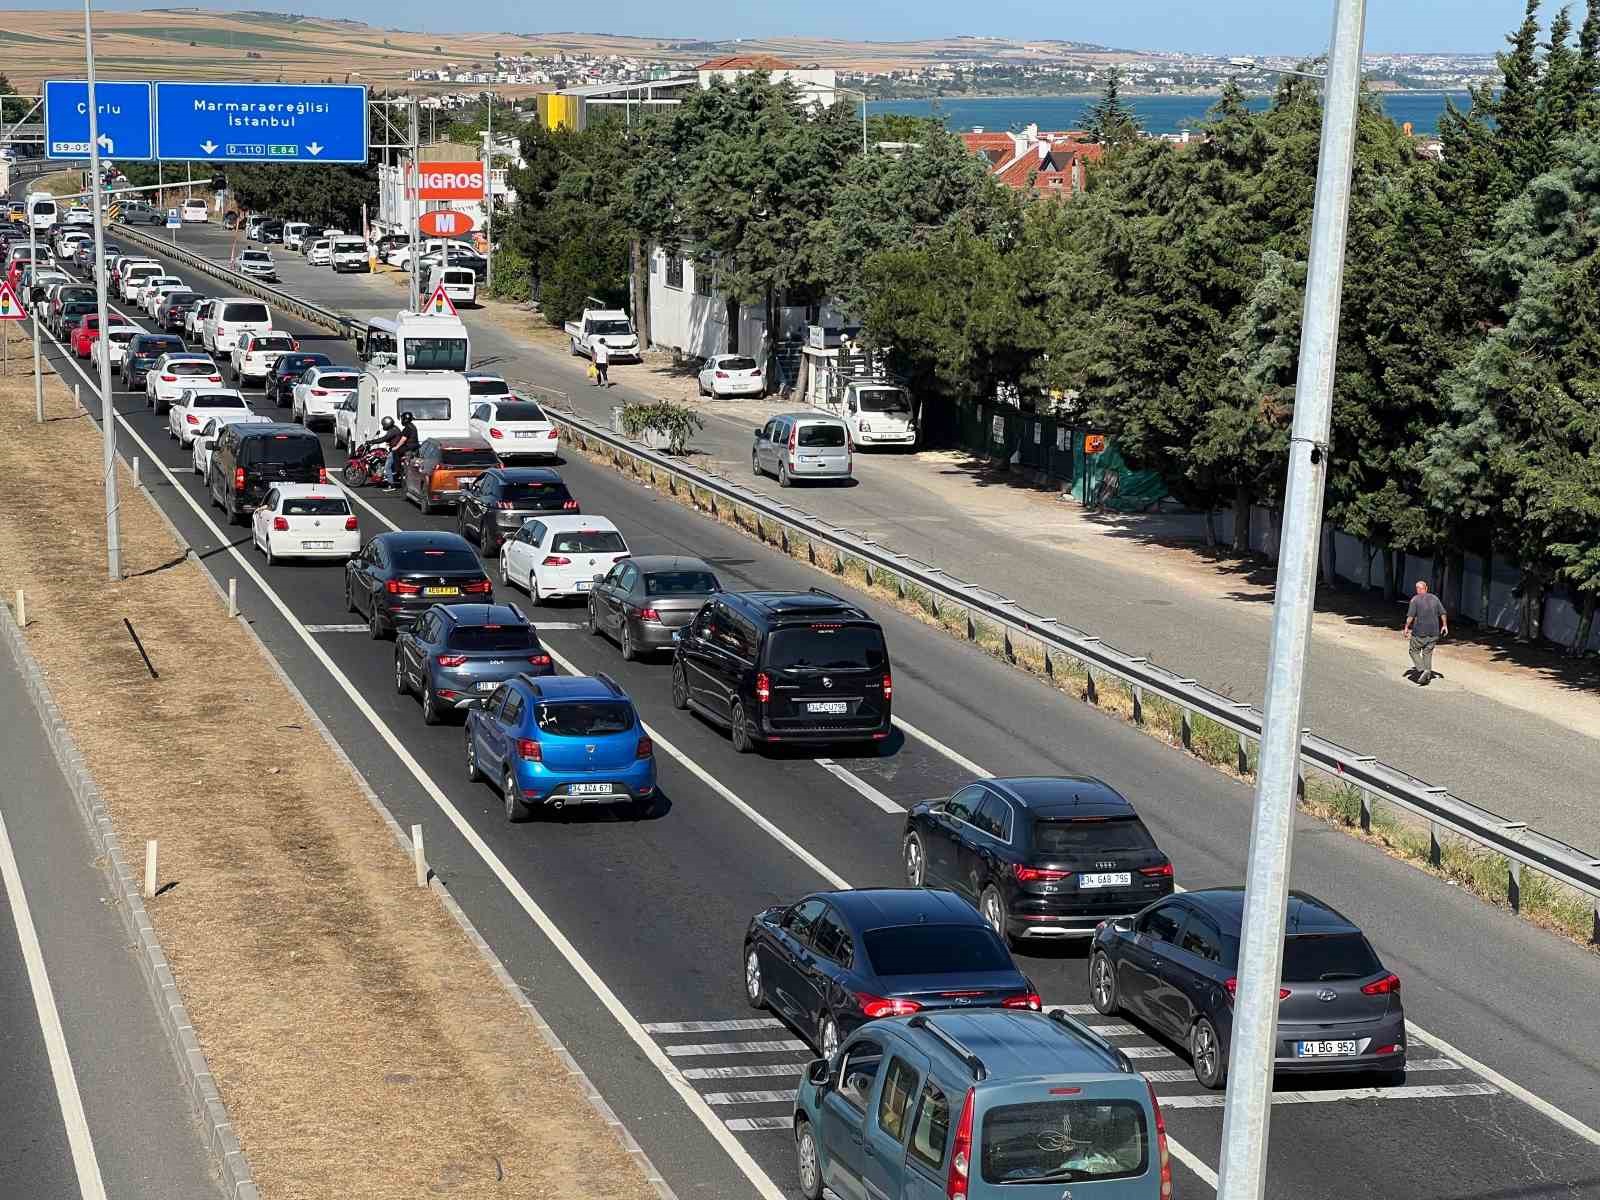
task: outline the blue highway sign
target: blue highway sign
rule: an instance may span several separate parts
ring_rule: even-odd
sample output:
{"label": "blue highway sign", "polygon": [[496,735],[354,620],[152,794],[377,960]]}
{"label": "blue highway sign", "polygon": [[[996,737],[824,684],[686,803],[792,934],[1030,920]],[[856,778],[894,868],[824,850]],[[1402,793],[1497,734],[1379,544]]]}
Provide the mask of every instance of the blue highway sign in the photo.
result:
{"label": "blue highway sign", "polygon": [[[100,153],[110,159],[138,160],[154,158],[152,130],[153,88],[150,82],[96,81],[96,101]],[[89,156],[88,89],[85,81],[48,80],[44,83],[46,157],[54,159],[83,159]]]}
{"label": "blue highway sign", "polygon": [[366,163],[368,156],[367,89],[356,85],[330,85],[160,82],[156,83],[157,157],[163,160],[190,160],[303,163]]}

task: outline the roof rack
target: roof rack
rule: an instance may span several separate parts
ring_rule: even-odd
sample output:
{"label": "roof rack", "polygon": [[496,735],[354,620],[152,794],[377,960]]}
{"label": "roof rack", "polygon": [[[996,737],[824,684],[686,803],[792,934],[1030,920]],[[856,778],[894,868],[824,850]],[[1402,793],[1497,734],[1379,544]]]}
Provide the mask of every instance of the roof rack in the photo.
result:
{"label": "roof rack", "polygon": [[981,1058],[952,1035],[933,1023],[927,1015],[920,1014],[911,1017],[908,1023],[910,1027],[925,1029],[940,1041],[966,1065],[972,1073],[975,1080],[981,1082],[987,1078],[987,1069]]}
{"label": "roof rack", "polygon": [[1131,1061],[1123,1051],[1104,1037],[1072,1017],[1061,1008],[1048,1010],[1049,1019],[1077,1038],[1090,1042],[1112,1055],[1117,1061],[1121,1070],[1128,1073],[1133,1071]]}

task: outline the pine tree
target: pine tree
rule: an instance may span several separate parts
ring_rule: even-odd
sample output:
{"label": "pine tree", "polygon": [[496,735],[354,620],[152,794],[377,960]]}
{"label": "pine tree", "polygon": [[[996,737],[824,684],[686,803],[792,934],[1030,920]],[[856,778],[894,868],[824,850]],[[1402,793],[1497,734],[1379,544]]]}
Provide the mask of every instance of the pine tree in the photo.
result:
{"label": "pine tree", "polygon": [[1135,144],[1140,138],[1142,125],[1133,109],[1120,99],[1120,69],[1113,65],[1106,74],[1101,98],[1086,114],[1085,128],[1093,140],[1111,149],[1119,149]]}

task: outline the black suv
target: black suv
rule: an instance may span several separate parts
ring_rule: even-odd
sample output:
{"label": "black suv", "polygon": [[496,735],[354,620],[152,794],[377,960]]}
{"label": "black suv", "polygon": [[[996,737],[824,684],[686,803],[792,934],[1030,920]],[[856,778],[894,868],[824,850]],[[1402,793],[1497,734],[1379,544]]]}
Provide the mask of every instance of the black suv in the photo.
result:
{"label": "black suv", "polygon": [[571,494],[557,471],[547,468],[496,468],[484,472],[476,481],[461,487],[457,508],[457,529],[463,536],[476,542],[486,558],[497,554],[501,545],[515,534],[526,520],[542,514],[564,513],[573,514],[580,512],[579,503]]}
{"label": "black suv", "polygon": [[213,505],[226,511],[231,524],[241,524],[263,499],[271,486],[279,482],[328,483],[320,437],[299,425],[283,423],[260,424],[227,424],[222,430],[212,456],[208,486]]}
{"label": "black suv", "polygon": [[1007,941],[1091,936],[1101,922],[1131,915],[1174,890],[1173,867],[1131,805],[1107,783],[1089,777],[987,779],[965,787],[947,799],[917,803],[908,814],[902,843],[905,875],[910,885],[952,889],[966,897]]}
{"label": "black suv", "polygon": [[713,721],[729,726],[732,746],[743,754],[764,743],[822,743],[875,742],[888,738],[891,726],[892,679],[882,627],[858,606],[815,587],[808,592],[721,592],[704,605],[693,622],[678,637],[673,660],[672,697],[675,707],[695,709]]}

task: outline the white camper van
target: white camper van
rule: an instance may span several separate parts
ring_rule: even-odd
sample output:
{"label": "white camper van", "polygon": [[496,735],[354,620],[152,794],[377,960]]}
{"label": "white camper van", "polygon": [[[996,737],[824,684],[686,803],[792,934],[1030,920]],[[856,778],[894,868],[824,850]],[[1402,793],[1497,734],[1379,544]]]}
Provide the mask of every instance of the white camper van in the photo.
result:
{"label": "white camper van", "polygon": [[393,417],[397,423],[404,412],[413,414],[421,439],[445,437],[465,437],[469,435],[470,386],[464,374],[452,372],[407,372],[388,369],[369,369],[360,378],[357,394],[357,412],[352,424],[354,445],[359,445],[379,435],[383,417]]}
{"label": "white camper van", "polygon": [[370,321],[358,341],[358,352],[369,369],[392,369],[416,372],[465,372],[470,365],[470,339],[466,326],[456,317],[412,313],[401,311],[393,321],[381,318]]}

